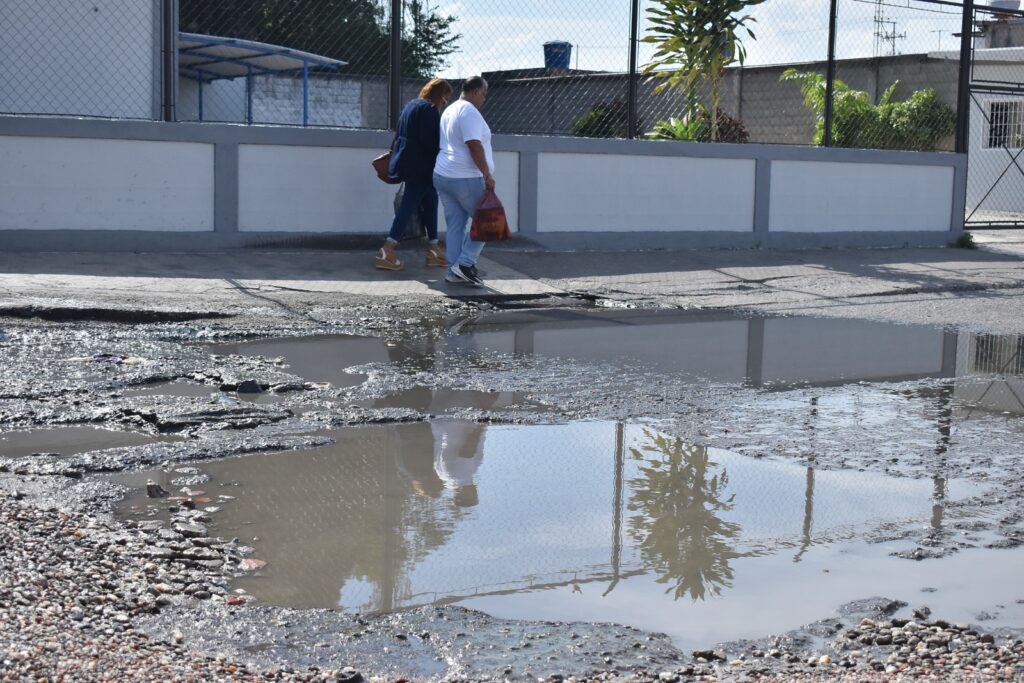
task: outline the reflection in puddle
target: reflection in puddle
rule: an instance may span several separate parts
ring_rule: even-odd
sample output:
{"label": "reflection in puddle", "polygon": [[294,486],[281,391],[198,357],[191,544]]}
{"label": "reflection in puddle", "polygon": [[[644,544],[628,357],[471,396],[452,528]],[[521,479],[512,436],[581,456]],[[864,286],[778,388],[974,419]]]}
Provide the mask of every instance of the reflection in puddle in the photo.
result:
{"label": "reflection in puddle", "polygon": [[318,336],[262,340],[249,342],[209,345],[205,347],[209,352],[220,355],[259,355],[268,358],[283,358],[285,363],[284,369],[308,381],[317,382],[328,382],[338,389],[355,386],[365,380],[365,376],[346,372],[346,368],[374,362],[386,362],[390,360],[388,348],[381,339],[346,335],[323,335]]}
{"label": "reflection in puddle", "polygon": [[[564,309],[504,312],[456,322],[439,338],[389,344],[380,339],[340,335],[268,340],[207,346],[212,353],[258,355],[283,358],[288,371],[308,381],[329,382],[339,388],[358,386],[366,377],[344,370],[371,362],[401,364],[428,374],[482,352],[571,359],[644,369],[669,376],[779,390],[795,386],[831,386],[867,381],[901,381],[944,377],[955,387],[955,397],[971,411],[1024,414],[1024,336],[979,335],[930,327],[857,320],[791,317],[753,317],[718,311],[655,311],[601,312]],[[458,407],[486,408],[486,394],[478,400],[462,394]],[[373,407],[405,407],[406,398],[394,398],[375,403]]]}
{"label": "reflection in puddle", "polygon": [[[257,455],[203,464],[202,470],[212,478],[203,489],[234,495],[213,517],[212,533],[254,545],[266,568],[236,583],[269,603],[297,607],[337,607],[348,611],[380,612],[439,602],[461,602],[504,617],[610,620],[668,632],[681,641],[699,640],[721,628],[723,637],[751,636],[797,626],[828,613],[844,601],[878,593],[880,584],[913,592],[928,584],[951,591],[930,602],[954,601],[969,587],[975,606],[998,584],[972,580],[967,586],[950,571],[960,560],[915,563],[888,557],[891,546],[861,543],[884,529],[946,524],[944,503],[980,493],[977,487],[960,481],[899,479],[863,472],[816,470],[786,462],[752,459],[727,451],[685,444],[643,425],[592,422],[542,426],[491,426],[454,420],[352,428],[330,431],[337,444],[308,451]],[[1000,551],[1000,561],[982,572],[1023,571],[1022,554],[1014,551]],[[906,577],[894,583],[882,578],[888,573]]]}
{"label": "reflection in puddle", "polygon": [[0,432],[0,457],[22,457],[40,453],[57,454],[68,456],[97,450],[142,445],[168,440],[168,437],[156,437],[137,433],[88,427],[59,427],[42,429],[8,432]]}

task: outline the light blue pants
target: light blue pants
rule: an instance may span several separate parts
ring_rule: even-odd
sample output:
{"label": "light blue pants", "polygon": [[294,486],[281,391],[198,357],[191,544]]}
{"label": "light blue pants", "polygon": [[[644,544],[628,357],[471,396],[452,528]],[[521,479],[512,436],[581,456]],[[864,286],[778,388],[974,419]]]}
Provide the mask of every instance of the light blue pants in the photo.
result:
{"label": "light blue pants", "polygon": [[434,173],[433,182],[443,206],[447,226],[446,243],[446,255],[450,266],[460,265],[471,266],[475,265],[483,248],[485,243],[471,240],[469,236],[469,225],[473,215],[485,192],[484,178],[448,178]]}

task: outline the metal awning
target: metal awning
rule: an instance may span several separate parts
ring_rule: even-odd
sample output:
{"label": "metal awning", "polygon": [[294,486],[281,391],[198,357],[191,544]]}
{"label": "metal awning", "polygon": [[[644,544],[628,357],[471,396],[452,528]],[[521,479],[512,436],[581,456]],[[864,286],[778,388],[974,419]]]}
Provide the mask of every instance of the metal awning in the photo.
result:
{"label": "metal awning", "polygon": [[178,64],[181,75],[197,80],[208,82],[220,79],[230,79],[254,75],[302,71],[310,67],[337,68],[347,65],[347,62],[272,44],[243,39],[181,32],[178,39]]}
{"label": "metal awning", "polygon": [[204,109],[204,91],[203,84],[225,79],[246,78],[246,123],[253,124],[253,76],[261,75],[301,73],[303,86],[303,111],[302,126],[308,126],[309,116],[309,67],[332,69],[347,66],[347,62],[289,48],[245,39],[179,32],[177,46],[179,75],[198,81],[199,121],[203,121]]}

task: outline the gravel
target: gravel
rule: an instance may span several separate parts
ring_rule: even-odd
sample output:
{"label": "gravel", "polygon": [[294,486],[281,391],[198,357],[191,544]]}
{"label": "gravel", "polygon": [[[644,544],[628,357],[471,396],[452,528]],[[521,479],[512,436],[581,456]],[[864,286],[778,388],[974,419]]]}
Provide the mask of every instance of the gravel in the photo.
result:
{"label": "gravel", "polygon": [[[0,495],[0,676],[2,681],[136,681],[289,680],[304,681],[359,680],[363,675],[353,667],[331,665],[296,667],[243,661],[242,657],[208,651],[211,644],[201,640],[192,647],[193,632],[184,621],[164,638],[152,638],[135,629],[135,623],[172,606],[177,618],[201,607],[237,610],[240,624],[250,608],[256,623],[267,623],[266,608],[229,591],[227,576],[242,569],[243,552],[233,540],[167,534],[168,527],[158,520],[122,521],[102,512],[69,511],[38,505],[43,496],[8,492]],[[906,620],[885,616],[902,605],[878,599],[867,608],[876,618],[851,615],[810,625],[799,631],[751,643],[726,644],[717,649],[677,654],[662,645],[652,667],[618,666],[620,652],[601,652],[609,670],[592,670],[583,675],[569,662],[565,673],[530,674],[532,680],[570,681],[581,680],[663,682],[763,680],[767,681],[1024,680],[1024,640],[986,632],[974,626],[935,619]],[[172,511],[171,525],[197,533],[203,526],[203,512],[180,508]],[[418,634],[424,643],[446,640],[440,631],[437,636]],[[486,640],[487,629],[469,630],[469,637]],[[385,632],[402,628],[385,620],[376,625]],[[546,637],[557,639],[564,630],[552,625]],[[409,637],[397,631],[386,637],[405,640]],[[478,680],[472,672],[455,678]],[[665,664],[678,656],[679,663],[668,668]],[[511,671],[504,677],[525,680]],[[218,567],[199,564],[213,559]]]}
{"label": "gravel", "polygon": [[[191,599],[224,599],[225,590],[209,577],[198,572],[176,572],[154,561],[143,528],[130,529],[113,520],[91,515],[36,507],[23,495],[6,494],[0,500],[0,681],[155,681],[272,680],[329,681],[339,672],[310,670],[293,673],[257,670],[230,658],[193,651],[181,638],[168,643],[152,639],[134,629],[133,622],[140,614],[153,612],[172,602],[178,594],[191,592]],[[183,586],[186,575],[202,575],[198,581]]]}

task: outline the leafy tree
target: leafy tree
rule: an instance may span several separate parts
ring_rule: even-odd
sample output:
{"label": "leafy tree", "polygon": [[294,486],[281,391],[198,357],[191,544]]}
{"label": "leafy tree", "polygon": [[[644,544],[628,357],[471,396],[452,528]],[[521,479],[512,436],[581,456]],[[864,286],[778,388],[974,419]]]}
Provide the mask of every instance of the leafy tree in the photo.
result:
{"label": "leafy tree", "polygon": [[[844,82],[837,79],[834,84],[833,115],[833,146],[844,147],[924,151],[935,150],[942,139],[954,133],[956,116],[949,106],[939,101],[936,92],[930,88],[917,91],[904,101],[895,101],[894,96],[901,82],[896,81],[885,90],[877,105],[872,104],[866,92],[854,90]],[[812,143],[821,144],[824,139],[824,114],[826,99],[826,78],[820,74],[812,72],[802,72],[790,67],[783,74],[780,81],[798,83],[804,98],[804,105],[816,115],[816,129]]]}
{"label": "leafy tree", "polygon": [[[346,72],[362,74],[384,74],[388,72],[390,43],[388,21],[383,4],[373,0],[200,0],[180,0],[180,26],[183,31],[254,40],[288,47],[348,62]],[[402,71],[405,76],[431,76],[445,66],[448,56],[457,50],[457,43],[461,36],[453,32],[456,16],[443,16],[430,9],[423,0],[403,0],[404,22]]]}
{"label": "leafy tree", "polygon": [[[701,109],[698,115],[683,119],[672,117],[666,120],[659,120],[655,125],[654,129],[645,136],[650,139],[703,142],[711,142],[711,116],[706,110]],[[742,121],[719,109],[717,113],[718,131],[718,142],[745,143],[749,141],[749,134]]]}
{"label": "leafy tree", "polygon": [[655,45],[656,49],[651,61],[644,68],[643,72],[664,80],[654,91],[658,93],[666,89],[677,89],[686,96],[685,119],[691,119],[698,115],[700,107],[696,91],[697,87],[706,83],[710,86],[710,101],[706,109],[711,112],[710,140],[718,141],[718,114],[720,98],[720,83],[726,66],[733,63],[744,64],[746,51],[739,34],[742,30],[752,39],[757,39],[747,24],[756,20],[751,16],[738,14],[744,10],[766,0],[657,0],[647,12],[651,28],[641,41]]}
{"label": "leafy tree", "polygon": [[453,34],[453,26],[457,20],[457,16],[442,16],[426,7],[423,0],[409,0],[405,3],[406,17],[403,22],[404,32],[402,43],[402,75],[414,75],[422,77],[431,77],[447,65],[447,57],[457,51],[461,34]]}

